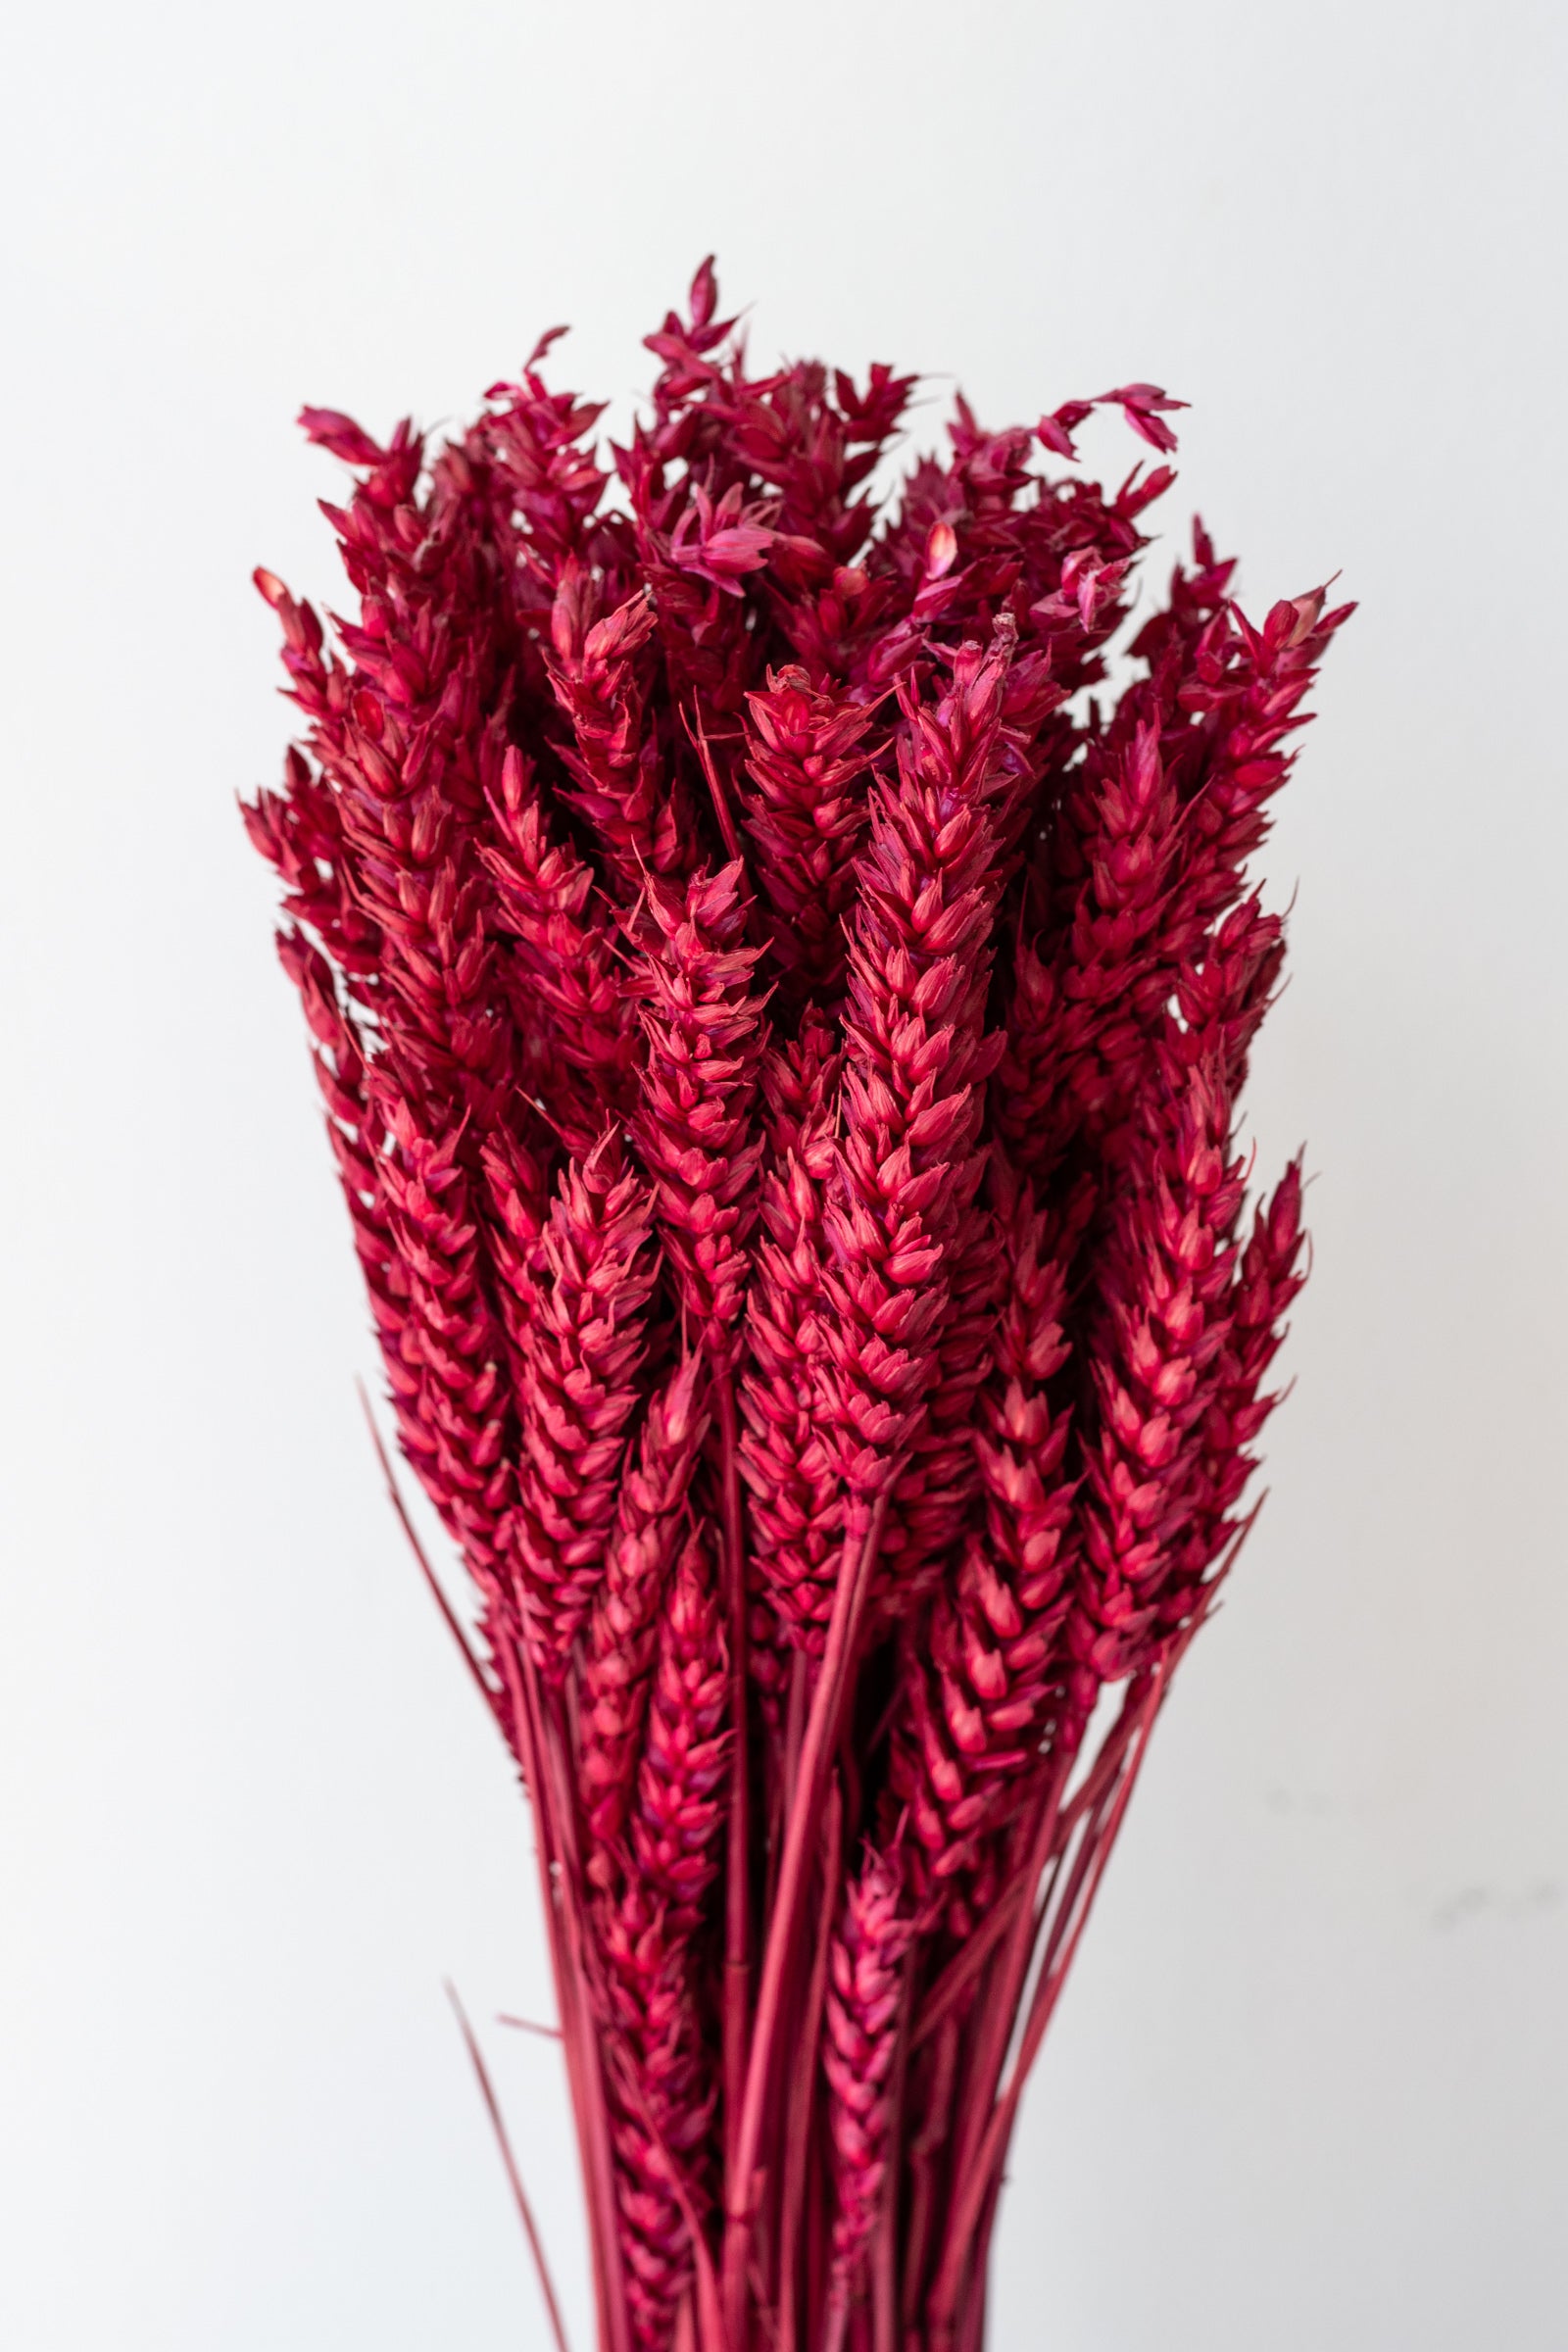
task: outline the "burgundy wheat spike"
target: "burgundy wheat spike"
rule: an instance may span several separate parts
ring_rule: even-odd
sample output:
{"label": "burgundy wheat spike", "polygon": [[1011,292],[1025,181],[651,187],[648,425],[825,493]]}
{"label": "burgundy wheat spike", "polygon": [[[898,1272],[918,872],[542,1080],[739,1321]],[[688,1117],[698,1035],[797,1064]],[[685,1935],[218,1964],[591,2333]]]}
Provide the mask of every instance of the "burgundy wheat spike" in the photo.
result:
{"label": "burgundy wheat spike", "polygon": [[[527,1791],[588,2218],[598,2352],[981,2352],[989,2247],[1018,2097],[1076,1953],[1172,1679],[1238,1553],[1275,1356],[1303,1275],[1301,1160],[1250,1206],[1239,1099],[1287,949],[1254,868],[1323,655],[1349,612],[1314,589],[1249,620],[1201,525],[1159,605],[1135,623],[1151,510],[1171,485],[1178,400],[1141,380],[993,429],[958,399],[943,452],[895,456],[914,378],[791,360],[757,374],[708,262],[648,342],[657,373],[624,447],[599,445],[600,405],[547,381],[555,329],[446,446],[312,408],[301,422],[353,477],[329,518],[355,603],[332,624],[262,570],[303,740],[244,816],[281,884],[280,958],[298,993],[400,1442],[476,1588],[478,1638],[465,1648]],[[1152,451],[1112,490],[1088,478],[1074,438],[1097,407]]]}
{"label": "burgundy wheat spike", "polygon": [[[841,1063],[828,1027],[819,1019],[803,1027],[798,1043],[766,1057],[763,1068],[765,1156],[760,1191],[761,1239],[749,1302],[747,1359],[739,1396],[745,1425],[740,1462],[751,1493],[751,1533],[755,1577],[766,1592],[770,1626],[789,1627],[796,1642],[809,1641],[817,1595],[830,1584],[839,1541],[836,1479],[817,1410],[823,1369],[823,1188],[833,1160],[833,1101]],[[765,1637],[758,1647],[759,1667],[776,1645]]]}
{"label": "burgundy wheat spike", "polygon": [[1067,1629],[1075,1662],[1101,1682],[1116,1680],[1146,1663],[1177,1544],[1191,1517],[1197,1454],[1227,1334],[1236,1258],[1232,1236],[1243,1198],[1243,1163],[1228,1160],[1231,1104],[1214,1072],[1199,1068],[1170,1100],[1143,1145],[1136,1182],[1115,1219],[1101,1286],[1104,1306],[1094,1362],[1100,1436],[1087,1452],[1087,1508],[1079,1601]]}
{"label": "burgundy wheat spike", "polygon": [[694,2260],[670,2161],[683,2162],[685,2201],[707,2207],[712,2196],[712,2167],[701,2159],[714,2095],[704,2065],[704,2030],[698,1994],[704,1957],[700,1937],[704,1898],[717,1872],[728,1742],[724,1727],[729,1666],[718,1601],[702,1538],[690,1536],[670,1583],[620,1888],[607,1899],[607,1944],[616,1995],[610,2022],[625,2035],[624,2063],[641,2096],[623,2100],[617,2147],[621,2168],[621,2211],[628,2218],[633,2328],[638,2344],[666,2343]]}
{"label": "burgundy wheat spike", "polygon": [[1018,1163],[1031,1177],[1048,1178],[1080,1136],[1102,1148],[1134,1098],[1145,1052],[1146,1029],[1156,1013],[1153,950],[1179,853],[1176,799],[1166,775],[1156,728],[1141,726],[1126,747],[1087,763],[1084,784],[1064,812],[1063,840],[1080,839],[1084,871],[1062,938],[1049,961],[1028,942],[1021,949],[1008,1050],[999,1075],[999,1123]]}
{"label": "burgundy wheat spike", "polygon": [[[839,1148],[829,1182],[825,1218],[826,1398],[851,1533],[863,1532],[875,1497],[918,1437],[953,1297],[952,1267],[984,1164],[976,1151],[987,1063],[981,1034],[991,959],[990,925],[1001,881],[989,806],[1000,785],[994,759],[1013,634],[1007,627],[985,653],[970,647],[956,658],[952,685],[932,709],[904,691],[897,776],[875,796],[870,841],[856,865],[858,899],[851,951]],[[919,1470],[883,1530],[884,1552],[925,1552]],[[908,1563],[896,1568],[904,1605],[913,1598]],[[814,1614],[825,1624],[830,1594],[822,1594]]]}
{"label": "burgundy wheat spike", "polygon": [[[480,849],[496,892],[495,928],[513,944],[514,962],[501,965],[519,1031],[532,1025],[558,1066],[540,1077],[552,1093],[552,1108],[572,1150],[590,1149],[607,1115],[625,1112],[633,1097],[637,1053],[635,1010],[623,983],[618,946],[597,893],[594,872],[567,842],[551,839],[541,799],[522,753],[511,746],[503,757],[498,790],[489,799],[497,838]],[[562,1095],[560,1061],[587,1079],[588,1103]],[[561,1120],[569,1101],[574,1124]]]}
{"label": "burgundy wheat spike", "polygon": [[[909,1642],[903,1687],[908,1718],[895,1729],[891,1786],[908,1811],[912,1832],[910,1875],[922,1902],[937,1905],[950,1887],[981,1877],[983,1851],[1036,1752],[1061,1664],[1059,1642],[1069,1596],[1075,1483],[1063,1466],[1070,1426],[1066,1407],[1053,1411],[1051,1393],[1068,1359],[1063,1264],[1052,1251],[1053,1236],[1028,1188],[1014,1181],[999,1222],[1006,1254],[1006,1301],[995,1334],[995,1358],[973,1442],[984,1503],[984,1529],[969,1536],[956,1584],[938,1596],[918,1640]],[[972,1895],[955,1899],[947,1920],[950,1933],[962,1936],[972,1926],[971,1903],[993,1890],[976,1885]]]}
{"label": "burgundy wheat spike", "polygon": [[1257,1205],[1253,1229],[1233,1284],[1230,1321],[1202,1427],[1201,1448],[1194,1468],[1187,1533],[1176,1552],[1170,1586],[1159,1601],[1162,1626],[1190,1620],[1204,1577],[1238,1532],[1238,1523],[1231,1515],[1257,1461],[1247,1449],[1254,1443],[1278,1398],[1260,1395],[1261,1383],[1284,1338],[1284,1319],[1302,1285],[1301,1173],[1299,1158],[1290,1165],[1270,1200]]}
{"label": "burgundy wheat spike", "polygon": [[589,1874],[603,1884],[610,1866],[602,1858],[620,1838],[636,1774],[667,1575],[707,1418],[699,1411],[706,1366],[699,1355],[685,1357],[667,1384],[650,1402],[635,1462],[621,1483],[615,1524],[606,1551],[605,1571],[592,1616],[583,1669],[581,1784],[584,1808],[595,1850]]}
{"label": "burgundy wheat spike", "polygon": [[717,2097],[698,2031],[696,1995],[684,1944],[634,1879],[623,1889],[617,1903],[602,1902],[594,1916],[609,1980],[605,2018],[615,2061],[612,2132],[629,2338],[641,2351],[672,2343],[678,2309],[694,2269],[689,2212],[712,2160],[704,2161]]}
{"label": "burgundy wheat spike", "polygon": [[560,1681],[604,1573],[608,1541],[616,1508],[627,1424],[639,1400],[647,1307],[655,1277],[650,1257],[651,1204],[644,1181],[621,1169],[618,1139],[610,1130],[583,1162],[569,1164],[540,1243],[544,1265],[517,1302],[520,1350],[517,1493],[510,1523],[513,1559],[520,1587],[521,1613],[539,1669],[548,1681]]}
{"label": "burgundy wheat spike", "polygon": [[663,774],[658,741],[643,725],[653,664],[645,657],[656,626],[656,612],[646,595],[636,595],[601,618],[597,616],[598,582],[569,559],[558,586],[552,618],[553,655],[546,658],[557,699],[571,723],[572,741],[556,747],[577,789],[566,797],[598,837],[616,883],[629,895],[635,893],[643,872],[671,873],[681,870],[691,839]]}
{"label": "burgundy wheat spike", "polygon": [[615,540],[614,523],[597,513],[610,478],[583,445],[603,412],[603,404],[584,403],[571,393],[550,393],[539,368],[563,329],[557,328],[540,337],[517,383],[497,382],[485,395],[494,406],[464,440],[463,455],[492,481],[491,525],[503,545],[514,543],[520,576],[508,583],[522,606],[536,613],[548,609],[563,568],[592,538],[600,562],[610,554]]}
{"label": "burgundy wheat spike", "polygon": [[823,2343],[832,2352],[842,2343],[862,2262],[879,2214],[888,2167],[894,2072],[904,1995],[903,1966],[913,1935],[912,1923],[900,1911],[900,1872],[893,1858],[872,1851],[846,1890],[843,1916],[831,1946],[822,2055],[836,2193]]}
{"label": "burgundy wheat spike", "polygon": [[745,825],[753,848],[757,878],[773,919],[769,945],[792,1000],[833,1002],[842,985],[847,946],[842,917],[854,899],[853,860],[870,814],[861,780],[871,760],[863,746],[876,712],[847,697],[813,690],[805,671],[792,665],[770,675],[766,691],[748,696]]}
{"label": "burgundy wheat spike", "polygon": [[512,1406],[504,1384],[502,1338],[481,1282],[471,1185],[456,1153],[456,1137],[430,1138],[387,1086],[379,1102],[391,1146],[380,1164],[390,1226],[407,1282],[408,1301],[395,1336],[384,1326],[381,1334],[402,1446],[471,1564],[493,1570],[504,1545],[503,1525],[515,1479],[515,1458],[507,1428]]}
{"label": "burgundy wheat spike", "polygon": [[747,1245],[756,1218],[755,1180],[761,1146],[750,1132],[763,1045],[762,1000],[750,989],[760,951],[747,947],[739,866],[732,863],[715,875],[695,877],[681,898],[650,881],[645,895],[655,936],[639,960],[648,1050],[643,1075],[643,1101],[632,1122],[640,1152],[654,1179],[662,1226],[680,1301],[691,1322],[693,1341],[702,1341],[718,1363],[731,1361],[749,1263]]}
{"label": "burgundy wheat spike", "polygon": [[661,1628],[659,1661],[652,1692],[630,1834],[632,1868],[643,1888],[662,1903],[672,1934],[694,1936],[702,1916],[703,1899],[716,1870],[715,1835],[722,1818],[721,1790],[730,1740],[725,1727],[726,1690],[724,1635],[710,1566],[700,1538],[689,1538],[670,1584]]}

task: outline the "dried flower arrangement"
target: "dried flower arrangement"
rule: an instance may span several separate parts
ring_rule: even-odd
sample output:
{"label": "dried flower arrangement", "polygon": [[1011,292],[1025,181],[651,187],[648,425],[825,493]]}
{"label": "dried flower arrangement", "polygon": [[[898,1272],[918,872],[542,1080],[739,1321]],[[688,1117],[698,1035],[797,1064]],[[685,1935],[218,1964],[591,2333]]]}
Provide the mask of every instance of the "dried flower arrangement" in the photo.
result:
{"label": "dried flower arrangement", "polygon": [[[333,630],[264,571],[306,741],[245,815],[286,888],[281,958],[300,991],[403,1448],[462,1552],[477,1600],[473,1636],[447,1614],[529,1794],[589,2215],[602,2352],[977,2352],[1002,2169],[1021,2087],[1057,2000],[1172,1674],[1233,1556],[1282,1319],[1302,1279],[1299,1165],[1246,1218],[1235,1106],[1285,942],[1245,878],[1338,611],[1316,591],[1249,623],[1205,534],[1128,647],[1120,695],[1102,691],[1165,464],[1109,492],[1063,466],[1092,401],[992,434],[958,401],[948,463],[916,462],[889,503],[871,493],[914,379],[798,364],[754,378],[708,264],[656,335],[651,413],[603,470],[591,442],[600,410],[545,385],[547,338],[467,431],[432,453],[407,423],[382,447],[342,415],[307,409],[305,428],[358,476],[332,522],[361,612]],[[1132,383],[1102,396],[1163,458],[1176,401]]]}

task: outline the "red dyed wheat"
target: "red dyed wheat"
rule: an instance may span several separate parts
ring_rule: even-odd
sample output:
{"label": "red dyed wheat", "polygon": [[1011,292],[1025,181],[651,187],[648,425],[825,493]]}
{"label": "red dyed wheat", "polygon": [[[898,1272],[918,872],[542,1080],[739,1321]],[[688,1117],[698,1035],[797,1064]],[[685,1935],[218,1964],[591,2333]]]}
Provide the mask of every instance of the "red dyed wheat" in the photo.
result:
{"label": "red dyed wheat", "polygon": [[528,1787],[588,2204],[603,2352],[979,2352],[990,2234],[1021,2079],[1052,2014],[1171,1676],[1233,1555],[1284,1317],[1302,1280],[1299,1162],[1246,1223],[1236,1101],[1284,959],[1284,928],[1248,880],[1319,662],[1347,613],[1315,591],[1248,621],[1203,531],[1128,643],[1144,514],[1174,478],[1164,464],[1106,492],[1075,468],[1074,434],[1104,404],[1165,458],[1179,402],[1141,382],[995,432],[958,402],[946,456],[913,463],[890,511],[871,489],[914,384],[878,366],[862,387],[813,362],[753,377],[708,264],[649,343],[660,372],[626,448],[594,449],[599,408],[547,386],[548,335],[466,433],[433,454],[407,423],[382,445],[335,411],[303,421],[356,477],[332,522],[359,612],[333,628],[263,572],[305,739],[245,815],[284,888],[281,957],[300,994],[402,1445],[478,1587],[478,1676]]}

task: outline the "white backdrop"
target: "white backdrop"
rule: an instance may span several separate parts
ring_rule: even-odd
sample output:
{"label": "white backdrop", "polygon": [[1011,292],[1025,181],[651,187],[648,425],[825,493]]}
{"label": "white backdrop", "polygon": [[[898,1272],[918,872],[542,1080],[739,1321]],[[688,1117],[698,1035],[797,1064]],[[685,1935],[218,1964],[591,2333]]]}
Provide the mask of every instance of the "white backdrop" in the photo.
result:
{"label": "white backdrop", "polygon": [[[338,477],[290,423],[302,398],[390,420],[461,416],[560,317],[577,321],[556,374],[624,399],[648,368],[637,343],[713,245],[727,295],[756,303],[754,348],[952,370],[996,423],[1137,375],[1184,394],[1181,504],[1200,504],[1257,609],[1339,568],[1362,609],[1333,654],[1268,866],[1276,904],[1295,889],[1294,980],[1257,1060],[1252,1124],[1266,1167],[1308,1139],[1317,1263],[1287,1357],[1298,1388],[1269,1437],[1271,1500],[1227,1608],[1187,1664],[1026,2114],[999,2253],[998,2352],[1554,2352],[1568,2341],[1568,1793],[1565,1789],[1563,726],[1564,13],[1552,0],[903,5],[287,0],[247,8],[58,0],[12,23],[0,81],[9,490],[3,549],[3,1576],[0,1592],[0,2340],[13,2352],[411,2352],[543,2341],[533,2286],[440,1984],[451,1973],[478,2016],[547,2004],[521,1805],[385,1510],[351,1386],[370,1351],[292,998],[270,956],[269,878],[242,841],[232,796],[274,774],[287,728],[254,562],[331,594],[328,536],[311,502]],[[582,2352],[588,2340],[573,2171],[553,2049],[490,2032]],[[1114,422],[1085,442],[1108,467],[1135,454]]]}

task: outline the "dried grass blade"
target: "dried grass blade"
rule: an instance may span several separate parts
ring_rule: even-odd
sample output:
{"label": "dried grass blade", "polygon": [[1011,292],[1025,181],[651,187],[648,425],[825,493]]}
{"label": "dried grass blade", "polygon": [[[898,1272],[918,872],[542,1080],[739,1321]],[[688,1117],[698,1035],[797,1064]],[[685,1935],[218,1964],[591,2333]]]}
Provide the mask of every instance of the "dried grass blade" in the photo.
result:
{"label": "dried grass blade", "polygon": [[449,1980],[445,1987],[460,2026],[502,2156],[514,2198],[522,2222],[558,2352],[569,2351],[551,2274],[530,2202],[514,2155],[488,2069],[457,1990]]}

